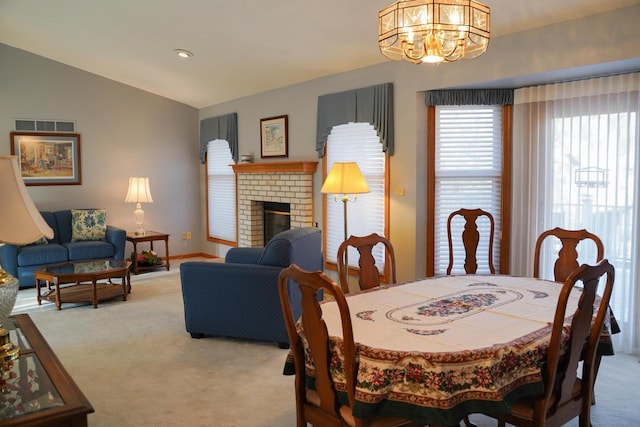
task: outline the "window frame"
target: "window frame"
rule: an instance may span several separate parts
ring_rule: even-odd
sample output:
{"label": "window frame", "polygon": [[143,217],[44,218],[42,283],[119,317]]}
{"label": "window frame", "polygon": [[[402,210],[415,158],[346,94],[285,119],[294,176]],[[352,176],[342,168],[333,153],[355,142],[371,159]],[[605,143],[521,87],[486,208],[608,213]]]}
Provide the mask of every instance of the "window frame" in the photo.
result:
{"label": "window frame", "polygon": [[[390,217],[389,212],[390,204],[389,191],[390,185],[389,181],[390,161],[391,157],[387,152],[383,152],[385,160],[384,172],[384,193],[383,197],[384,211],[384,216],[383,220],[384,228],[383,234],[387,239],[391,240],[389,232]],[[330,194],[322,194],[322,208],[323,230],[328,230],[328,226],[327,215],[328,211],[327,204],[334,196]],[[328,174],[328,160],[327,156],[328,140],[327,140],[322,158],[322,182],[324,182]],[[337,262],[329,261],[329,257],[325,256],[324,266],[326,270],[338,271]],[[384,271],[379,275],[382,282],[389,282],[390,268],[385,261]],[[358,276],[359,267],[350,263],[348,270],[348,276]],[[323,233],[323,252],[327,255],[327,233]],[[383,147],[380,143],[380,150],[383,151]]]}
{"label": "window frame", "polygon": [[[498,270],[500,274],[509,274],[510,268],[510,240],[512,175],[512,118],[513,106],[509,104],[502,106],[502,142],[503,146],[501,200],[501,229],[495,232],[500,241],[499,249],[500,253],[500,265]],[[427,108],[427,140],[426,167],[427,183],[426,194],[427,198],[426,217],[426,277],[433,277],[435,273],[435,242],[436,190],[436,107],[430,104]]]}
{"label": "window frame", "polygon": [[[235,199],[235,206],[236,210],[235,221],[235,241],[233,241],[217,237],[210,236],[211,228],[211,219],[209,213],[209,171],[209,157],[208,144],[214,140],[207,142],[207,148],[204,165],[205,169],[204,177],[205,183],[205,202],[206,224],[206,240],[209,242],[218,243],[233,247],[237,247],[238,243],[238,194],[237,190],[238,184],[238,178],[236,173],[234,171]],[[231,154],[231,149],[229,149],[229,150]]]}

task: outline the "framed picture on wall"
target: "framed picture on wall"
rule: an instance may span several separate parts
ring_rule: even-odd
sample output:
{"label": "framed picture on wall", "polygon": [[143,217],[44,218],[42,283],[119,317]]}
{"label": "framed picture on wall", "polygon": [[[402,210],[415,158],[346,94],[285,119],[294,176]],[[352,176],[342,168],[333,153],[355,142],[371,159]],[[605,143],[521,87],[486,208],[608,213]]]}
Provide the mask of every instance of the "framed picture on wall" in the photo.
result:
{"label": "framed picture on wall", "polygon": [[73,133],[20,132],[11,132],[11,154],[18,157],[22,177],[26,186],[47,185],[81,185],[80,135]]}
{"label": "framed picture on wall", "polygon": [[276,157],[288,157],[288,132],[287,128],[288,117],[286,114],[281,116],[261,119],[260,123],[261,135],[261,158]]}

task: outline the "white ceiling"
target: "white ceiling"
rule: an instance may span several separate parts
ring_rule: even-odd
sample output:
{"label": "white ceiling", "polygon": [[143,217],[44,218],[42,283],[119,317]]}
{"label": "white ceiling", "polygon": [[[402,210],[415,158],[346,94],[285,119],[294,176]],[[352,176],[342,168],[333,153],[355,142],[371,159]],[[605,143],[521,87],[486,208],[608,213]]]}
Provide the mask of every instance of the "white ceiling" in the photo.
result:
{"label": "white ceiling", "polygon": [[[393,1],[389,0],[173,0],[0,0],[0,42],[199,108],[245,96],[387,61],[379,52],[377,45],[377,12]],[[637,4],[640,0],[484,0],[491,9],[491,33],[494,37]],[[173,52],[179,48],[192,51],[195,57],[182,61]]]}

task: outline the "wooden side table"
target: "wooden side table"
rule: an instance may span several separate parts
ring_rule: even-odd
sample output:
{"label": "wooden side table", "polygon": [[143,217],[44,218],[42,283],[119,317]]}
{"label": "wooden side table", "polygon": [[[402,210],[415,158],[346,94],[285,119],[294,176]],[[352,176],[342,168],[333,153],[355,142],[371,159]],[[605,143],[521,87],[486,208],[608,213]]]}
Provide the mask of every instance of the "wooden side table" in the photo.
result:
{"label": "wooden side table", "polygon": [[[136,235],[135,232],[127,232],[126,239],[133,244],[133,251],[135,255],[133,261],[133,271],[135,275],[142,271],[155,269],[160,267],[164,267],[168,270],[170,269],[169,254],[169,247],[168,242],[169,238],[169,234],[161,233],[153,231],[146,231],[145,235]],[[138,253],[137,248],[137,244],[143,242],[150,242],[150,250],[153,250],[153,242],[164,240],[165,244],[165,258],[163,263],[155,265],[138,265],[137,257]]]}

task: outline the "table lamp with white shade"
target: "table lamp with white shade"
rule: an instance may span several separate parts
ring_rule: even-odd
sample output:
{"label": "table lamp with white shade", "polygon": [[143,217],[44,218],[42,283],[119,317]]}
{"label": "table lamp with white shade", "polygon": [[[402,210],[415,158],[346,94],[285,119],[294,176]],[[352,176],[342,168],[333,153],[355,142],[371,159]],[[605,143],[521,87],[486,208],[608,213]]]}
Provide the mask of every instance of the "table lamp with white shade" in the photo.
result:
{"label": "table lamp with white shade", "polygon": [[[17,156],[0,156],[0,246],[6,243],[20,245],[32,243],[44,236],[49,239],[54,238],[54,233],[39,212],[29,195],[20,172],[20,168]],[[0,361],[4,364],[18,357],[19,348],[10,342],[9,333],[2,325],[13,309],[19,287],[19,281],[4,270],[0,264]]]}
{"label": "table lamp with white shade", "polygon": [[140,203],[154,203],[150,192],[149,181],[149,177],[130,177],[128,191],[125,200],[128,203],[136,203],[136,208],[134,211],[135,221],[138,227],[135,233],[137,235],[145,235],[146,231],[142,227],[144,219],[144,212]]}

